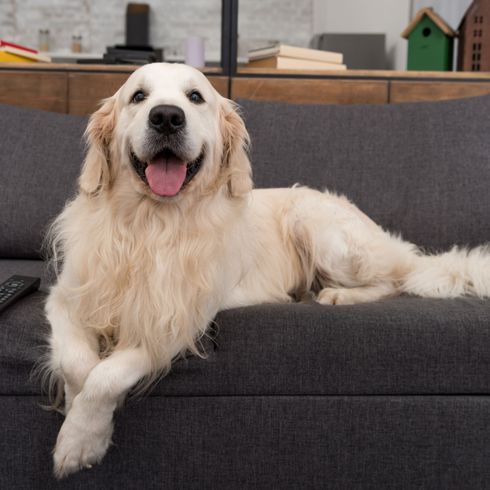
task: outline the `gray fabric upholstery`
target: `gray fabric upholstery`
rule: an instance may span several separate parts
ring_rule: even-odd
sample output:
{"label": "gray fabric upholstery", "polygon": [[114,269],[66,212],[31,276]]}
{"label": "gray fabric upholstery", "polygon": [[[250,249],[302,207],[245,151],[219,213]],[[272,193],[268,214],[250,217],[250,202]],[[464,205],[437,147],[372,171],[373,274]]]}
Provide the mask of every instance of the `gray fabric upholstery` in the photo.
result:
{"label": "gray fabric upholstery", "polygon": [[65,202],[74,192],[76,179],[79,173],[83,155],[82,135],[87,122],[87,117],[66,115],[4,105],[0,106],[0,258],[39,258],[42,238],[48,224],[61,210]]}
{"label": "gray fabric upholstery", "polygon": [[2,414],[2,444],[5,448],[0,459],[0,480],[4,489],[75,490],[159,490],[163,489],[234,490],[308,489],[369,490],[399,489],[464,490],[486,489],[490,480],[490,401],[489,397],[433,396],[378,397],[374,396],[331,397],[319,396],[151,397],[129,403],[116,415],[114,441],[102,463],[57,483],[51,473],[51,448],[62,420],[59,414],[43,411],[38,405],[43,401],[36,397],[13,396],[0,399]]}
{"label": "gray fabric upholstery", "polygon": [[39,291],[20,300],[3,312],[0,317],[0,394],[5,395],[21,394],[20,395],[32,394],[41,392],[41,378],[32,376],[34,368],[46,352],[48,328],[43,312],[44,302],[46,297],[45,293]]}
{"label": "gray fabric upholstery", "polygon": [[421,246],[438,249],[457,244],[475,245],[490,240],[490,96],[458,100],[426,103],[358,106],[307,106],[240,100],[252,141],[252,156],[255,182],[258,187],[289,186],[298,183],[322,189],[327,188],[345,194],[373,219],[388,229],[402,234],[404,238]]}
{"label": "gray fabric upholstery", "polygon": [[40,260],[10,259],[0,259],[0,283],[4,281],[13,275],[22,275],[42,278],[41,280],[40,290],[46,292],[49,290],[49,286],[53,284],[55,277],[55,275],[52,267],[48,267],[45,262]]}
{"label": "gray fabric upholstery", "polygon": [[[152,390],[152,395],[178,396],[293,395],[329,395],[490,394],[490,302],[473,299],[436,300],[402,297],[397,299],[356,306],[322,306],[317,304],[285,305],[260,305],[221,312],[216,319],[217,329],[202,343],[207,359],[193,357],[176,362],[170,374]],[[21,394],[40,394],[39,380],[29,378],[34,362],[40,355],[47,327],[41,318],[45,295],[39,292],[24,299],[4,312],[0,332],[0,393]]]}

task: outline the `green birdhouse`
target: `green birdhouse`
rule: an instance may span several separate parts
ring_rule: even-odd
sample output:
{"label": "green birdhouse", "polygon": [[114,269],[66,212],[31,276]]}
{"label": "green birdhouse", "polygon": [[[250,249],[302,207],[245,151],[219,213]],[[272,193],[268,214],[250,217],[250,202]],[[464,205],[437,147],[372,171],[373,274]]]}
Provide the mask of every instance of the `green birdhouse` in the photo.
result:
{"label": "green birdhouse", "polygon": [[446,22],[430,8],[424,8],[419,10],[411,22],[403,32],[401,36],[408,39],[408,53],[407,70],[436,71],[451,71],[453,64],[453,44],[456,34]]}

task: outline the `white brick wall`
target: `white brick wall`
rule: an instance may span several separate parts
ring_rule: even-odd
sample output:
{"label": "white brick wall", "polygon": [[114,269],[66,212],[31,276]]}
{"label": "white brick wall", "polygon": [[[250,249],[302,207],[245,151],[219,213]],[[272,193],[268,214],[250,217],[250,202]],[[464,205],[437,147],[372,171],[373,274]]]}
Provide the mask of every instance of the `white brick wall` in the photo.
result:
{"label": "white brick wall", "polygon": [[[106,46],[124,42],[126,0],[0,0],[0,37],[35,47],[38,45],[38,29],[50,28],[51,38],[51,51],[69,50],[72,34],[82,34],[84,51],[95,52],[103,52]],[[147,0],[151,7],[150,35],[152,44],[156,47],[169,46],[178,48],[182,52],[183,42],[188,35],[200,35],[206,39],[206,53],[220,54],[221,0]],[[306,46],[312,35],[313,16],[312,11],[312,0],[241,0],[240,5],[239,28],[240,40],[259,39],[276,39],[293,44]]]}

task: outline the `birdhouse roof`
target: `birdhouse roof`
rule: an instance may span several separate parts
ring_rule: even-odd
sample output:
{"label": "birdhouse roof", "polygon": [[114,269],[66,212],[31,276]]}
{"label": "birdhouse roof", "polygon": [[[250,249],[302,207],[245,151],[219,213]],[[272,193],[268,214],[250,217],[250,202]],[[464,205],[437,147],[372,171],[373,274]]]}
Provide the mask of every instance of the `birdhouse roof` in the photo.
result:
{"label": "birdhouse roof", "polygon": [[452,37],[456,37],[456,32],[431,8],[423,8],[419,10],[410,23],[406,28],[401,34],[402,38],[408,38],[410,34],[417,25],[422,19],[425,15],[429,17],[443,32],[445,34]]}

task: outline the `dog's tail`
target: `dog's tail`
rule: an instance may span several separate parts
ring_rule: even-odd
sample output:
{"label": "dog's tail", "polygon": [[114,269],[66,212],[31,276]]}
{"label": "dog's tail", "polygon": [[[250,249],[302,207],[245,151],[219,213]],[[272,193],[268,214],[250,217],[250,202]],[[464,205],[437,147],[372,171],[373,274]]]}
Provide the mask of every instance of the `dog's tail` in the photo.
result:
{"label": "dog's tail", "polygon": [[402,285],[403,292],[423,297],[440,298],[451,298],[468,295],[483,298],[490,297],[490,244],[470,249],[454,247],[449,251],[438,255],[423,255],[417,256],[412,269],[405,278]]}

